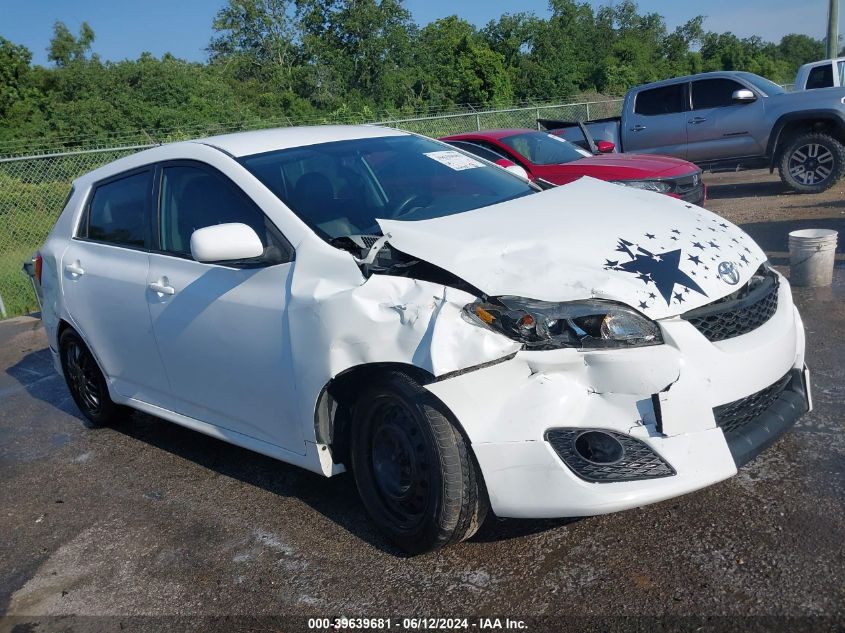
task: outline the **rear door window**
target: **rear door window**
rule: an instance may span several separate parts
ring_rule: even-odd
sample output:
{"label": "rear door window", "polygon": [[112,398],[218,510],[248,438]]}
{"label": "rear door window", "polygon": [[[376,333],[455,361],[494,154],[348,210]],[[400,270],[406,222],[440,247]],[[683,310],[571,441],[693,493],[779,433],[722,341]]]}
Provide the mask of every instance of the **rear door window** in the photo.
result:
{"label": "rear door window", "polygon": [[146,170],[97,185],[89,203],[87,227],[83,228],[84,237],[94,241],[135,248],[149,249],[151,241],[151,225],[150,202],[152,179],[152,170]]}
{"label": "rear door window", "polygon": [[732,94],[737,90],[746,89],[744,85],[729,79],[717,78],[719,79],[705,79],[692,82],[692,101],[694,110],[707,109],[734,105]]}
{"label": "rear door window", "polygon": [[634,113],[641,115],[651,116],[683,112],[685,109],[685,84],[681,83],[642,91],[636,97]]}

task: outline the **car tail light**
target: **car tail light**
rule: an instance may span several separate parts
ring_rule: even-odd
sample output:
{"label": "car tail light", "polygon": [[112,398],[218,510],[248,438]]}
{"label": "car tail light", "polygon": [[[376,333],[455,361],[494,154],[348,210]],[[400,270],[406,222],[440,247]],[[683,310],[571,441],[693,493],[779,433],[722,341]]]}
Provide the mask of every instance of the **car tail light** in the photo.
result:
{"label": "car tail light", "polygon": [[40,253],[37,253],[34,259],[34,272],[35,278],[40,286],[41,284],[43,259]]}

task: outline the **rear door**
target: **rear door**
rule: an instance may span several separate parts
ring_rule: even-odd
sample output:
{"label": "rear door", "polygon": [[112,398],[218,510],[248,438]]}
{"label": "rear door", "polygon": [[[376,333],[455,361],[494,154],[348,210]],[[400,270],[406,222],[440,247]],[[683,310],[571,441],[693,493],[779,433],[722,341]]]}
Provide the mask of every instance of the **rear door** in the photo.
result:
{"label": "rear door", "polygon": [[695,162],[705,162],[713,160],[760,156],[765,155],[765,148],[761,147],[752,133],[764,116],[764,107],[762,99],[758,96],[757,100],[749,103],[734,103],[732,96],[736,90],[748,90],[747,86],[731,79],[723,78],[694,80],[691,85],[691,98],[692,108],[687,121],[688,160]]}
{"label": "rear door", "polygon": [[635,95],[633,106],[623,119],[623,147],[625,152],[662,154],[687,159],[687,136],[688,84],[683,82],[641,91]]}
{"label": "rear door", "polygon": [[146,291],[152,219],[151,210],[153,171],[151,167],[126,173],[98,183],[90,194],[75,235],[62,256],[61,268],[63,295],[68,312],[76,327],[99,361],[102,369],[118,394],[155,403],[169,388],[152,334],[146,299]]}
{"label": "rear door", "polygon": [[[167,407],[185,416],[219,427],[223,433],[233,431],[304,455],[304,441],[293,407],[294,386],[286,309],[293,266],[293,251],[276,228],[253,201],[224,174],[202,163],[186,161],[162,164],[157,175],[158,223],[146,281],[167,292],[147,291],[147,299],[155,336],[173,393]],[[190,237],[196,229],[227,222],[245,223],[256,231],[265,246],[265,255],[275,251],[276,264],[217,264],[196,262],[191,256]]]}

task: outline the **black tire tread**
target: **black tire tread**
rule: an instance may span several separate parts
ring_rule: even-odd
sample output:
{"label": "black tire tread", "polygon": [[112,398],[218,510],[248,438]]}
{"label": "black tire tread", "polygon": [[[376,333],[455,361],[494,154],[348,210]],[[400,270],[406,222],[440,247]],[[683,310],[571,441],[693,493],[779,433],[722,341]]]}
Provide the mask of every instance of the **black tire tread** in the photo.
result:
{"label": "black tire tread", "polygon": [[468,539],[477,532],[488,512],[489,503],[478,467],[465,439],[443,404],[408,375],[398,371],[391,371],[384,374],[377,389],[384,388],[395,389],[415,402],[429,424],[437,448],[442,476],[441,483],[441,502],[440,511],[436,517],[436,532],[429,542],[416,544],[397,542],[404,549],[417,553],[433,550]]}
{"label": "black tire tread", "polygon": [[[831,135],[819,132],[810,132],[797,135],[787,142],[780,153],[779,165],[779,175],[784,185],[793,190],[800,193],[820,193],[827,190],[839,181],[845,174],[845,146]],[[798,182],[791,178],[788,168],[789,158],[796,146],[814,142],[824,144],[830,148],[834,156],[834,169],[830,177],[822,183],[817,185],[807,185]]]}
{"label": "black tire tread", "polygon": [[[90,428],[97,428],[110,425],[115,423],[124,416],[127,409],[113,402],[110,397],[104,375],[97,363],[97,368],[101,388],[102,408],[99,414],[95,416],[89,413],[79,401],[65,374],[65,379],[72,396],[80,411],[84,415],[86,425]],[[90,350],[82,338],[75,330],[68,328],[63,331],[59,338],[59,347],[63,371],[65,370],[64,351],[65,346],[71,338],[79,342],[90,355]]]}

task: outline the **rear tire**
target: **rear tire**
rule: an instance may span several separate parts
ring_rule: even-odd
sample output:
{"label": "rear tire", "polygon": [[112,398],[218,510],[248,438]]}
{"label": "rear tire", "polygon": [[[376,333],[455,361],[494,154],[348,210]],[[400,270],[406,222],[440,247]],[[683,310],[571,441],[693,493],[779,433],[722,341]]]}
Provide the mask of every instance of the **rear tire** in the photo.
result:
{"label": "rear tire", "polygon": [[61,333],[59,341],[60,360],[67,385],[76,404],[92,427],[98,427],[114,423],[118,420],[123,408],[113,402],[110,397],[105,379],[93,355],[78,334],[70,328]]}
{"label": "rear tire", "polygon": [[819,193],[831,188],[845,173],[845,146],[833,137],[822,133],[805,133],[797,136],[787,143],[780,155],[779,169],[781,180],[788,187],[800,193]]}
{"label": "rear tire", "polygon": [[355,407],[351,432],[351,460],[353,473],[362,501],[375,524],[397,546],[412,554],[427,552],[470,538],[484,521],[489,508],[489,503],[479,469],[462,435],[444,405],[410,377],[400,372],[389,372],[359,399]]}

